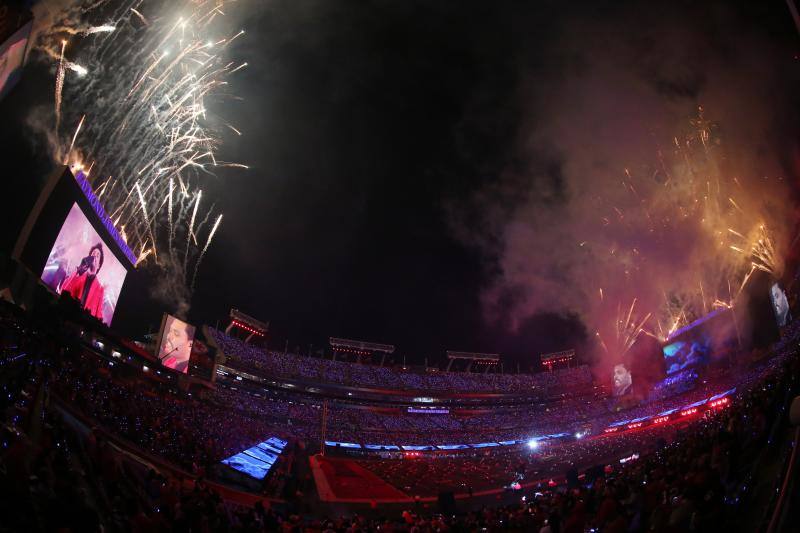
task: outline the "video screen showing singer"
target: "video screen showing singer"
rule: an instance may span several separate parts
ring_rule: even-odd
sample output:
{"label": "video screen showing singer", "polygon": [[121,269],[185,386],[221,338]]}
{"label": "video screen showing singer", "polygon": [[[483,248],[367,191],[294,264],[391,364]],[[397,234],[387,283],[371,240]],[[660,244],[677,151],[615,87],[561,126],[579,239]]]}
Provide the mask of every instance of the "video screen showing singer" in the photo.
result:
{"label": "video screen showing singer", "polygon": [[57,294],[67,293],[74,299],[78,301],[87,312],[107,325],[111,324],[122,286],[126,277],[127,271],[108,244],[95,230],[78,205],[74,203],[68,214],[54,243],[41,274],[42,281]]}
{"label": "video screen showing singer", "polygon": [[97,277],[104,263],[104,253],[102,244],[98,243],[90,248],[88,255],[83,258],[75,271],[65,279],[61,287],[62,293],[66,292],[81,303],[82,307],[93,316],[101,320],[103,319],[103,306],[105,290],[101,282]]}
{"label": "video screen showing singer", "polygon": [[632,375],[630,371],[623,362],[614,366],[613,373],[613,396],[616,397],[622,396],[632,392]]}
{"label": "video screen showing singer", "polygon": [[170,315],[166,319],[159,352],[159,358],[164,366],[183,373],[187,372],[192,349],[195,328],[188,324]]}

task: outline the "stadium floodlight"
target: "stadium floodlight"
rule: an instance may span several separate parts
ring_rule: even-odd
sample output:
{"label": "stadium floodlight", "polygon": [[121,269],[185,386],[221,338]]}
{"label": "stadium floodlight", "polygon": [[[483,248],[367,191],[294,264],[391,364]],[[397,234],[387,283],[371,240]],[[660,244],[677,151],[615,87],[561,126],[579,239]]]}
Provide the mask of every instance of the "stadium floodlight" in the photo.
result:
{"label": "stadium floodlight", "polygon": [[539,445],[539,441],[536,439],[530,439],[527,444],[530,449],[533,450],[538,449]]}
{"label": "stadium floodlight", "polygon": [[394,353],[395,349],[394,345],[383,344],[370,342],[345,339],[330,337],[329,342],[330,346],[335,350],[341,351],[364,352],[376,352],[389,354]]}

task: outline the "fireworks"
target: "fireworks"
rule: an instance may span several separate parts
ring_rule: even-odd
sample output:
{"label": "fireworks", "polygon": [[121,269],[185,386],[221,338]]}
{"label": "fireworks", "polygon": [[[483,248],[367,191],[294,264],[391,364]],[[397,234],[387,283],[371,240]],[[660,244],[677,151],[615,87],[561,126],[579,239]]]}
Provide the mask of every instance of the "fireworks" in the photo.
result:
{"label": "fireworks", "polygon": [[[619,187],[598,200],[597,227],[602,228],[591,242],[581,241],[578,246],[595,252],[593,260],[597,268],[590,270],[599,299],[588,315],[595,322],[596,336],[602,349],[615,357],[622,357],[642,332],[663,340],[683,326],[716,309],[733,307],[755,272],[762,271],[780,277],[782,261],[782,238],[770,229],[780,224],[768,225],[765,219],[771,216],[779,221],[780,213],[772,213],[769,204],[760,202],[769,196],[761,177],[749,184],[744,176],[731,176],[731,163],[726,157],[715,125],[706,119],[701,107],[687,134],[673,139],[672,151],[658,151],[659,161],[654,170],[636,173],[629,168],[622,168]],[[628,306],[619,306],[615,315],[608,307],[611,301],[625,301],[626,296],[633,300]],[[637,306],[646,310],[636,315]]]}
{"label": "fireworks", "polygon": [[201,252],[193,274],[192,281],[193,285],[197,274],[197,269],[209,246],[222,220],[222,215],[220,214],[217,218],[208,236],[206,243]]}
{"label": "fireworks", "polygon": [[[83,125],[85,119],[85,115],[83,115],[80,120],[70,143],[69,149],[67,150],[67,154],[71,153],[74,146],[75,140],[76,140]],[[68,159],[65,159],[64,162],[65,165],[69,163]]]}
{"label": "fireworks", "polygon": [[50,34],[60,33],[68,35],[89,35],[99,33],[109,33],[115,31],[116,29],[115,25],[105,24],[104,25],[94,26],[73,27],[64,25],[55,27],[50,30]]}
{"label": "fireworks", "polygon": [[781,262],[773,239],[768,230],[764,224],[759,224],[756,238],[751,246],[751,253],[753,260],[752,267],[779,277],[780,275]]}
{"label": "fireworks", "polygon": [[651,334],[660,340],[664,340],[668,338],[681,327],[688,323],[686,311],[687,304],[675,298],[670,299],[664,292],[664,301],[662,307],[663,318],[657,318],[655,322],[656,330]]}
{"label": "fireworks", "polygon": [[641,334],[646,332],[645,326],[651,318],[651,314],[637,315],[636,308],[637,299],[635,297],[631,302],[630,306],[624,308],[618,303],[612,330],[610,335],[604,335],[599,331],[596,332],[596,336],[601,346],[607,354],[613,354],[616,358],[621,358],[629,351]]}
{"label": "fireworks", "polygon": [[54,103],[55,107],[55,126],[54,128],[57,134],[60,126],[61,116],[61,106],[65,72],[64,69],[64,54],[67,42],[66,40],[62,40],[61,45],[61,51],[58,57],[58,62],[56,75]]}
{"label": "fireworks", "polygon": [[[131,1],[118,4],[100,0],[65,12],[61,22],[42,35],[36,48],[57,61],[55,97],[55,127],[57,138],[62,139],[61,124],[78,123],[65,152],[54,154],[57,159],[78,168],[85,157],[92,157],[93,185],[111,218],[138,256],[140,264],[148,259],[169,270],[169,274],[193,285],[199,264],[223,220],[212,204],[201,205],[203,183],[215,178],[219,168],[248,168],[240,163],[219,161],[217,154],[225,131],[238,137],[243,132],[212,114],[206,104],[207,99],[228,97],[228,77],[248,65],[227,59],[230,43],[243,34],[243,30],[226,37],[216,29],[226,3],[222,0],[169,2],[158,0],[151,2]],[[81,64],[65,59],[69,39],[69,54],[80,60]],[[204,244],[200,250],[199,236],[207,230]],[[101,19],[104,23],[91,26],[87,21]],[[80,78],[69,79],[68,72],[76,73]],[[208,231],[210,219],[216,220]]]}

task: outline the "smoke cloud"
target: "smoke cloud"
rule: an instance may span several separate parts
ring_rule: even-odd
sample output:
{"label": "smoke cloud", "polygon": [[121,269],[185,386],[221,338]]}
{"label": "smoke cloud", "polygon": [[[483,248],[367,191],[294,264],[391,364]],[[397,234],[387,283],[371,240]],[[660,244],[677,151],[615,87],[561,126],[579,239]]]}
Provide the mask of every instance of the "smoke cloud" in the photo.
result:
{"label": "smoke cloud", "polygon": [[788,106],[797,75],[787,76],[792,57],[724,7],[708,6],[691,11],[649,4],[641,8],[620,8],[599,17],[564,20],[549,50],[553,65],[525,76],[520,91],[524,119],[515,148],[515,160],[491,185],[479,191],[454,217],[453,230],[463,241],[485,252],[491,266],[491,280],[481,296],[486,318],[514,333],[530,318],[544,313],[577,314],[597,341],[596,348],[605,367],[621,359],[640,328],[661,338],[676,326],[734,301],[753,260],[751,250],[762,239],[772,246],[774,275],[780,275],[781,257],[787,244],[792,194],[785,156],[791,149],[785,139]]}
{"label": "smoke cloud", "polygon": [[191,306],[191,298],[192,294],[184,278],[185,274],[183,267],[179,260],[172,256],[167,255],[161,261],[157,268],[151,264],[144,267],[147,271],[149,281],[148,286],[151,298],[165,307],[173,315],[184,320],[188,320],[188,316]]}

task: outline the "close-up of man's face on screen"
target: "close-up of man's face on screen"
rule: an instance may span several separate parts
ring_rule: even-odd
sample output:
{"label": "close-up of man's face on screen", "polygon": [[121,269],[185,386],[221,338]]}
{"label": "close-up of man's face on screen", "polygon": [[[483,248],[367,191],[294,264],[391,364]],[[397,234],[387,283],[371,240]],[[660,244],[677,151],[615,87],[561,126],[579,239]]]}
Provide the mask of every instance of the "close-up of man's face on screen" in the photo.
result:
{"label": "close-up of man's face on screen", "polygon": [[787,323],[789,319],[789,304],[785,293],[777,283],[772,285],[770,291],[770,295],[777,322],[779,327],[784,327]]}
{"label": "close-up of man's face on screen", "polygon": [[195,327],[169,314],[166,318],[161,340],[159,351],[159,358],[164,366],[171,368],[180,372],[187,373],[195,331]]}
{"label": "close-up of man's face on screen", "polygon": [[58,294],[66,293],[80,302],[83,309],[107,325],[111,324],[123,283],[127,274],[127,270],[108,247],[95,230],[76,202],[69,211],[47,259],[41,277],[42,281]]}
{"label": "close-up of man's face on screen", "polygon": [[618,364],[614,366],[613,375],[613,396],[621,396],[630,392],[632,384],[632,376],[630,372],[624,364]]}

